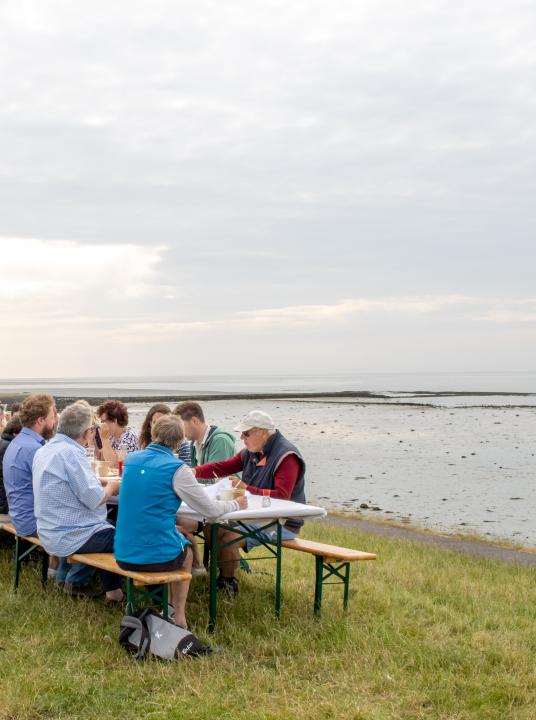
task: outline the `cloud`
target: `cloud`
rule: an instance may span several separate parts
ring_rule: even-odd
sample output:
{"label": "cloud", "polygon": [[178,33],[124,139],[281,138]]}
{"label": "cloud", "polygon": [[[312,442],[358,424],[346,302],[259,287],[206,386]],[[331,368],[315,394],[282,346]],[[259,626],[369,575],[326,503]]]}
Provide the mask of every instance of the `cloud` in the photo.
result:
{"label": "cloud", "polygon": [[50,241],[28,238],[0,238],[2,246],[2,281],[0,285],[0,299],[3,309],[3,322],[16,327],[73,322],[85,325],[109,322],[117,311],[122,312],[125,305],[133,308],[150,298],[174,295],[174,289],[162,285],[158,275],[166,250],[165,246],[146,248],[128,244],[92,245],[69,241]]}

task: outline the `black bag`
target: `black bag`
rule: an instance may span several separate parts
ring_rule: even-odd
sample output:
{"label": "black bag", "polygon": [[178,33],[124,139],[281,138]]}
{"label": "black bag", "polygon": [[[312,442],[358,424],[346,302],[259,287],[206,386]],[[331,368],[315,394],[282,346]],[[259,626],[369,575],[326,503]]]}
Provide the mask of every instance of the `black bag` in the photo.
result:
{"label": "black bag", "polygon": [[119,642],[123,648],[137,660],[143,660],[150,654],[162,659],[170,660],[186,656],[196,656],[208,654],[214,651],[212,647],[202,644],[199,640],[191,631],[177,626],[164,618],[150,607],[137,611],[132,615],[125,615],[120,624]]}

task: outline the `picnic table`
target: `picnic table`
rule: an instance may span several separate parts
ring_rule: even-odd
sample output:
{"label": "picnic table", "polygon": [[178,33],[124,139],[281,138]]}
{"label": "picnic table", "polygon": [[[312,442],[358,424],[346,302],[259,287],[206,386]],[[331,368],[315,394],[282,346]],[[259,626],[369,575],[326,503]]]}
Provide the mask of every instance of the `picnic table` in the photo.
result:
{"label": "picnic table", "polygon": [[[245,510],[234,511],[220,516],[210,527],[209,602],[209,630],[214,630],[217,618],[217,587],[218,555],[220,548],[232,545],[242,539],[255,538],[269,553],[268,558],[276,559],[275,592],[275,614],[279,619],[281,604],[282,545],[281,528],[288,518],[322,517],[327,514],[325,509],[321,507],[272,498],[268,507],[263,507],[263,497],[247,492],[248,506]],[[183,502],[178,513],[178,522],[183,517],[201,521],[206,519]],[[219,541],[219,530],[223,527],[230,529],[238,535],[236,539],[222,545]],[[226,484],[221,482],[214,485],[206,486],[205,491],[213,497],[217,496],[219,489]],[[260,533],[274,533],[273,542],[268,542]],[[251,529],[248,525],[253,523],[259,527]]]}

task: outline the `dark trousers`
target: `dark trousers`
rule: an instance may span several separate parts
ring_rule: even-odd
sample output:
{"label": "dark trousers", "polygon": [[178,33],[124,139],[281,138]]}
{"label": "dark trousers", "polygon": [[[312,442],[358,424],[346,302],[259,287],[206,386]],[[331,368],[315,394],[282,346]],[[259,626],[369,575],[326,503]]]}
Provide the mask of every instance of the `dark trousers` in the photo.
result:
{"label": "dark trousers", "polygon": [[[108,528],[95,534],[83,545],[75,552],[80,553],[113,553],[114,547],[114,542],[115,528]],[[99,570],[105,591],[108,592],[121,588],[122,584],[122,578],[117,574],[102,570]]]}

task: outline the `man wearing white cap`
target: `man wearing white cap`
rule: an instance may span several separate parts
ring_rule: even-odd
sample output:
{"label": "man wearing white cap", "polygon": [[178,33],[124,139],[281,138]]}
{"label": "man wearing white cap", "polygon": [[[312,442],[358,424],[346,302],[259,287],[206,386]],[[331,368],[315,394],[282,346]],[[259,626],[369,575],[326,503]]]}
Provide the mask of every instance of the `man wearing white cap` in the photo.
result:
{"label": "man wearing white cap", "polygon": [[[266,495],[273,497],[302,503],[306,502],[304,488],[305,463],[298,449],[278,431],[271,416],[261,410],[253,410],[246,415],[235,429],[246,447],[226,461],[204,464],[193,469],[197,478],[204,479],[227,476],[242,472],[242,481],[237,485],[253,494]],[[223,549],[220,556],[220,574],[217,586],[235,596],[238,592],[238,580],[233,576],[239,560],[239,548],[243,547],[247,552],[260,543],[254,539],[248,538]],[[282,529],[283,540],[295,538],[303,524],[303,520],[289,517]],[[229,530],[222,530],[220,540],[224,543],[236,538],[236,534]],[[267,540],[274,541],[275,530],[271,533],[265,533]],[[250,523],[249,527],[256,527]]]}

